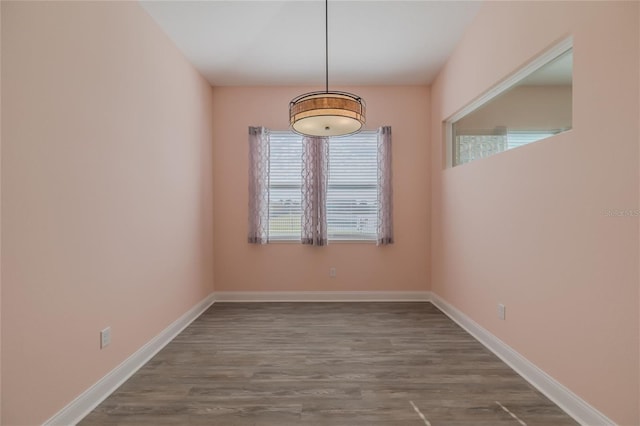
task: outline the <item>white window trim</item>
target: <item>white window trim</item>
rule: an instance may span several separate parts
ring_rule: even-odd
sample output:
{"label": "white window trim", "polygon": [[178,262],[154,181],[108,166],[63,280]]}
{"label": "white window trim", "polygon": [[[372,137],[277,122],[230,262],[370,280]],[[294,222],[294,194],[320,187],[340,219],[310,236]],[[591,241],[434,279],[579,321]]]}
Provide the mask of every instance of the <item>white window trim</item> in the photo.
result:
{"label": "white window trim", "polygon": [[[373,235],[368,238],[341,238],[337,239],[328,234],[328,239],[331,244],[370,244],[377,245],[377,235]],[[292,244],[290,243],[299,244],[300,242],[300,235],[298,238],[294,238],[281,236],[273,236],[269,234],[269,244]],[[292,130],[286,129],[288,130],[274,130],[270,131],[272,135],[275,134],[289,134],[298,136]],[[378,132],[374,130],[370,130],[368,131],[363,131],[360,133],[369,133],[377,139]],[[329,139],[335,140],[335,143],[339,143],[339,140],[343,137],[333,137]]]}
{"label": "white window trim", "polygon": [[567,52],[573,48],[573,36],[568,36],[538,56],[522,68],[500,82],[476,99],[448,118],[443,123],[444,129],[443,133],[444,139],[444,148],[446,152],[445,161],[445,168],[451,168],[454,166],[453,161],[453,151],[454,147],[453,134],[453,123],[461,119],[511,88],[517,83],[526,77],[535,72],[556,58]]}

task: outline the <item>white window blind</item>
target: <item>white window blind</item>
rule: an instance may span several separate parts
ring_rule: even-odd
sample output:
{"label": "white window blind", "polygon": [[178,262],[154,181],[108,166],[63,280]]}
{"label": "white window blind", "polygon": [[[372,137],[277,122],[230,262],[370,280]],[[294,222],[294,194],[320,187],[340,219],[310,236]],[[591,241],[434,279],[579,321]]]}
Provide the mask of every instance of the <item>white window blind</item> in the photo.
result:
{"label": "white window blind", "polygon": [[491,156],[504,151],[522,146],[539,141],[559,133],[564,130],[507,130],[505,134],[498,133],[492,134],[492,131],[484,130],[480,130],[456,135],[454,141],[454,165],[464,164],[474,160]]}
{"label": "white window blind", "polygon": [[527,131],[523,131],[509,130],[507,133],[507,149],[515,148],[544,139],[554,135],[560,132],[560,130]]}
{"label": "white window blind", "polygon": [[377,132],[366,131],[354,135],[332,139],[329,148],[329,182],[327,196],[327,223],[329,240],[376,240],[377,230]]}
{"label": "white window blind", "polygon": [[269,202],[269,240],[301,240],[301,188],[302,174],[301,170],[302,144],[300,136],[288,131],[271,131],[270,136],[270,153]]}
{"label": "white window blind", "polygon": [[[329,151],[329,182],[327,194],[327,223],[329,240],[338,241],[368,240],[375,241],[377,236],[377,133],[373,131],[366,131],[354,135],[331,139]],[[289,131],[270,131],[269,196],[269,240],[301,240],[301,230],[302,136]]]}

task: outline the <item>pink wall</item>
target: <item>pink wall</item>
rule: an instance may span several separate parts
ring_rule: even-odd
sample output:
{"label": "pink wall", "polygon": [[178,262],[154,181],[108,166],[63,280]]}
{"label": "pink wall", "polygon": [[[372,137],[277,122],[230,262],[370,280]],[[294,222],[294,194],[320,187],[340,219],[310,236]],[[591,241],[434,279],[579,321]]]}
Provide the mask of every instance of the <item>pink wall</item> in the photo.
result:
{"label": "pink wall", "polygon": [[[248,171],[247,127],[251,125],[263,125],[275,130],[288,129],[288,103],[292,98],[314,88],[279,87],[244,88],[214,88],[214,232],[216,236],[214,245],[215,291],[405,291],[428,290],[429,206],[429,154],[428,148],[429,90],[425,87],[368,87],[346,88],[364,97],[367,103],[367,129],[374,129],[382,125],[391,125],[393,133],[394,210],[396,244],[385,247],[377,247],[373,244],[335,243],[325,247],[311,247],[293,243],[276,243],[263,246],[250,245],[246,242],[247,226],[247,177]],[[337,268],[337,278],[329,278],[329,270],[332,266]]]}
{"label": "pink wall", "polygon": [[[212,199],[211,194],[212,90],[136,2],[2,2],[2,317],[2,425],[40,425],[212,291]],[[99,329],[112,326],[112,345],[99,350]]]}
{"label": "pink wall", "polygon": [[558,86],[520,86],[513,89],[459,120],[456,125],[457,130],[473,130],[492,129],[496,127],[506,127],[510,130],[547,130],[571,128],[572,110],[572,86]]}
{"label": "pink wall", "polygon": [[[605,209],[637,209],[639,200],[638,163],[639,69],[638,2],[486,2],[432,87],[432,288],[438,294],[616,422],[627,425],[639,424],[639,322],[638,217],[605,217]],[[549,46],[569,34],[574,35],[573,130],[549,139],[452,169],[442,170],[443,147],[441,122]],[[500,302],[507,306],[507,321],[497,320],[496,305]]]}

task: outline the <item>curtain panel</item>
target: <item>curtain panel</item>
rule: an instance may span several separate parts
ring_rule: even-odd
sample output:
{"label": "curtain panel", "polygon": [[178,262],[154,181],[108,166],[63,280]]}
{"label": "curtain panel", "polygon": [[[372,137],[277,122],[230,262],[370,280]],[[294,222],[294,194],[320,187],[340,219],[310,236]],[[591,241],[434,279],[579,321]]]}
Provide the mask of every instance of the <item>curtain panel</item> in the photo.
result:
{"label": "curtain panel", "polygon": [[456,132],[455,142],[455,165],[464,164],[474,160],[491,156],[504,151],[508,149],[507,127],[496,127],[495,129],[487,130],[464,130]]}
{"label": "curtain panel", "polygon": [[[302,150],[301,167],[302,171],[301,192],[301,243],[308,245],[323,246],[328,244],[327,208],[326,204],[329,179],[329,138],[315,137],[304,137],[302,141]],[[265,244],[269,242],[270,137],[269,130],[263,127],[249,127],[249,171],[248,242],[252,244]],[[377,198],[378,204],[376,245],[385,245],[394,243],[393,224],[392,159],[391,126],[378,128],[377,137]]]}
{"label": "curtain panel", "polygon": [[378,129],[377,141],[378,145],[378,204],[377,245],[385,245],[394,243],[393,224],[393,202],[392,179],[392,148],[391,127],[387,126]]}
{"label": "curtain panel", "polygon": [[267,244],[269,239],[269,130],[263,127],[249,127],[249,203],[248,210],[249,214],[248,223],[248,242],[252,244]]}
{"label": "curtain panel", "polygon": [[302,142],[303,146],[302,163],[302,197],[301,201],[302,215],[301,244],[321,246],[327,245],[328,240],[327,227],[327,220],[326,197],[328,187],[329,167],[329,139],[321,137],[304,137]]}

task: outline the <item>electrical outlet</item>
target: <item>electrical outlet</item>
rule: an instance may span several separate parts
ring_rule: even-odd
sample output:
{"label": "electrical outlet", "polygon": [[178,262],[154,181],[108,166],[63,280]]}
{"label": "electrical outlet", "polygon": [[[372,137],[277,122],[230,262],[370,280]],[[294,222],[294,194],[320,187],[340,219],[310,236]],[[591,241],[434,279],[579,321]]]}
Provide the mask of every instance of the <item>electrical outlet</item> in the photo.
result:
{"label": "electrical outlet", "polygon": [[111,341],[111,329],[112,328],[108,327],[100,331],[100,348],[102,349],[109,345]]}
{"label": "electrical outlet", "polygon": [[506,308],[504,304],[498,304],[498,311],[497,309],[499,319],[504,320],[506,319]]}
{"label": "electrical outlet", "polygon": [[335,278],[337,274],[336,268],[335,267],[331,267],[330,270],[329,275],[331,278]]}

